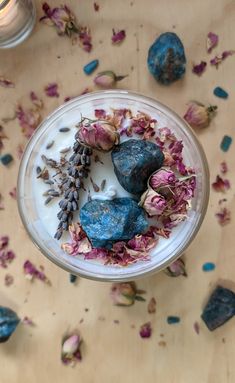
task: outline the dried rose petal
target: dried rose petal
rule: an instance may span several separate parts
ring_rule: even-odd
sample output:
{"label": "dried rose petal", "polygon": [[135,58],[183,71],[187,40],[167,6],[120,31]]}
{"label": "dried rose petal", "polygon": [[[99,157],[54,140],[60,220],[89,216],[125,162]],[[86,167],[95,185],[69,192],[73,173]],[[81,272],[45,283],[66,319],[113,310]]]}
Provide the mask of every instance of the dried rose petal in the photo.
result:
{"label": "dried rose petal", "polygon": [[79,127],[78,137],[81,143],[94,149],[104,151],[110,151],[113,147],[119,143],[119,134],[114,126],[107,123],[96,122],[94,123],[81,123]]}
{"label": "dried rose petal", "polygon": [[17,196],[17,191],[15,186],[9,193],[9,194],[12,198],[16,200]]}
{"label": "dried rose petal", "polygon": [[111,39],[113,44],[118,44],[122,42],[125,38],[126,37],[126,33],[125,30],[120,30],[116,32],[115,31],[113,28],[113,34]]}
{"label": "dried rose petal", "polygon": [[200,64],[197,64],[193,65],[192,72],[200,76],[205,70],[207,65],[208,64],[204,61],[201,61]]}
{"label": "dried rose petal", "polygon": [[0,86],[7,88],[14,88],[15,86],[15,84],[11,81],[2,76],[0,76]]}
{"label": "dried rose petal", "polygon": [[156,312],[156,301],[154,297],[152,297],[149,302],[148,305],[148,313],[149,313],[151,314]]}
{"label": "dried rose petal", "polygon": [[64,243],[60,246],[65,252],[72,256],[76,256],[76,255],[89,253],[92,249],[91,243],[90,242],[86,235],[86,234],[81,227],[81,225],[77,223],[72,223],[69,228],[69,231],[72,241],[71,243]]}
{"label": "dried rose petal", "polygon": [[24,151],[24,145],[22,144],[18,144],[17,149],[17,155],[18,159],[21,159],[22,156]]}
{"label": "dried rose petal", "polygon": [[220,170],[222,174],[226,174],[228,171],[228,167],[226,162],[224,161],[222,162],[221,162],[220,166]]}
{"label": "dried rose petal", "polygon": [[41,121],[41,116],[38,109],[23,109],[23,107],[19,105],[16,111],[16,116],[22,129],[22,131],[26,138],[28,139],[30,138]]}
{"label": "dried rose petal", "polygon": [[222,226],[226,225],[226,224],[230,223],[231,219],[231,212],[225,207],[221,207],[219,211],[215,215],[217,219],[219,224]]}
{"label": "dried rose petal", "polygon": [[4,146],[3,141],[4,139],[8,139],[7,135],[5,133],[3,126],[0,125],[0,153],[1,151],[2,150]]}
{"label": "dried rose petal", "polygon": [[175,261],[169,266],[166,268],[165,273],[170,276],[173,277],[177,277],[182,275],[186,277],[187,277],[187,275],[185,267],[185,263],[182,258],[180,258]]}
{"label": "dried rose petal", "polygon": [[224,51],[220,56],[216,55],[213,59],[210,60],[210,62],[212,66],[216,66],[216,70],[220,64],[228,57],[234,54],[235,52],[235,50],[230,50],[228,51]]}
{"label": "dried rose petal", "polygon": [[57,97],[57,98],[59,97],[58,88],[58,84],[56,83],[51,83],[49,84],[44,88],[45,92],[48,97]]}
{"label": "dried rose petal", "polygon": [[94,9],[97,13],[98,12],[100,7],[98,3],[95,2],[93,3]]}
{"label": "dried rose petal", "polygon": [[36,324],[32,321],[33,320],[26,316],[22,319],[22,323],[29,326],[34,327],[35,325]]}
{"label": "dried rose petal", "polygon": [[142,339],[143,338],[150,338],[152,333],[151,323],[149,322],[146,323],[142,325],[141,325],[139,333]]}
{"label": "dried rose petal", "polygon": [[210,53],[211,53],[212,49],[216,46],[217,46],[219,39],[218,35],[212,32],[209,32],[207,36],[207,52]]}
{"label": "dried rose petal", "polygon": [[229,180],[225,179],[224,179],[218,175],[216,177],[216,181],[212,183],[212,186],[215,191],[220,192],[224,192],[222,193],[226,192],[226,190],[230,189],[230,184]]}
{"label": "dried rose petal", "polygon": [[0,267],[5,268],[7,268],[10,263],[15,259],[15,255],[13,251],[9,250],[3,250],[5,249],[1,250],[0,251]]}
{"label": "dried rose petal", "polygon": [[188,122],[191,127],[196,128],[205,128],[210,125],[209,124],[211,120],[214,116],[217,109],[217,106],[211,106],[207,107],[197,102],[191,102],[184,116],[184,119]]}
{"label": "dried rose petal", "polygon": [[200,327],[198,322],[194,322],[194,325],[193,326],[196,333],[197,334],[201,333],[200,332]]}
{"label": "dried rose petal", "polygon": [[12,275],[8,274],[6,274],[4,280],[5,287],[6,286],[8,287],[12,285],[14,281],[14,277]]}
{"label": "dried rose petal", "polygon": [[32,262],[28,260],[27,259],[24,263],[23,268],[26,278],[30,280],[38,279],[46,283],[50,284],[50,282],[43,271],[42,270],[38,270]]}
{"label": "dried rose petal", "polygon": [[6,247],[8,246],[9,242],[9,237],[7,236],[1,236],[0,239],[0,250],[2,250]]}

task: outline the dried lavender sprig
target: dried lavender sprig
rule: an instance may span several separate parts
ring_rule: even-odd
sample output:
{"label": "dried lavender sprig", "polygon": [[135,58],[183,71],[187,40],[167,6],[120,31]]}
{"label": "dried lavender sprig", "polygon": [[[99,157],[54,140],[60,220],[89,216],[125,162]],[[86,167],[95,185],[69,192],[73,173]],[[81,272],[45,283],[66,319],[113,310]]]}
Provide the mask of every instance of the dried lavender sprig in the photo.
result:
{"label": "dried lavender sprig", "polygon": [[67,174],[64,178],[62,182],[64,195],[63,194],[63,199],[59,203],[60,209],[61,209],[57,215],[59,222],[54,238],[58,240],[62,237],[63,231],[67,230],[72,221],[73,217],[73,212],[77,211],[79,207],[78,205],[79,195],[79,189],[83,187],[83,179],[88,177],[90,162],[91,164],[90,157],[92,154],[92,149],[86,147],[79,142],[75,135],[75,142],[73,146],[73,153],[69,159],[68,166],[66,170]]}

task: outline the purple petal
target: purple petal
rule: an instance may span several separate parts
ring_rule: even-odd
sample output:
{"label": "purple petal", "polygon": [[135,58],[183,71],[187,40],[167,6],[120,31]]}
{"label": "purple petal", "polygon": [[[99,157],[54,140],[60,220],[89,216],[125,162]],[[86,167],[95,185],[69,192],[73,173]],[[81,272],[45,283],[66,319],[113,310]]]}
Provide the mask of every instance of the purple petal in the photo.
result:
{"label": "purple petal", "polygon": [[125,38],[126,37],[126,33],[125,30],[121,30],[117,32],[115,32],[114,28],[113,30],[113,34],[111,39],[113,44],[118,44],[122,42]]}
{"label": "purple petal", "polygon": [[199,64],[194,65],[192,69],[193,73],[194,73],[200,76],[205,70],[205,69],[207,65],[208,64],[204,61],[200,61],[202,62]]}
{"label": "purple petal", "polygon": [[48,97],[59,97],[58,88],[58,84],[56,83],[50,83],[52,84],[48,84],[45,88],[45,92]]}

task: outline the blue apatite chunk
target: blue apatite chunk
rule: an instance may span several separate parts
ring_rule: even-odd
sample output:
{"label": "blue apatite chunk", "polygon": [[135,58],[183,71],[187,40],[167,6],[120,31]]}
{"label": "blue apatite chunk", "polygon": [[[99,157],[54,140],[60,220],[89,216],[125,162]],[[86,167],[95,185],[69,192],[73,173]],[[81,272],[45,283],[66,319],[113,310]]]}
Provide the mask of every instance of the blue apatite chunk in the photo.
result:
{"label": "blue apatite chunk", "polygon": [[149,176],[163,165],[164,155],[158,146],[153,142],[131,139],[124,142],[114,148],[111,155],[115,173],[121,186],[130,193],[138,195],[144,192],[147,188],[147,183]]}
{"label": "blue apatite chunk", "polygon": [[97,60],[94,60],[90,62],[83,67],[84,73],[88,75],[92,74],[96,68],[97,68],[99,64],[99,60],[95,59]]}
{"label": "blue apatite chunk", "polygon": [[213,292],[202,313],[201,317],[210,331],[214,330],[218,327],[222,325],[232,317],[235,315],[235,294],[230,290],[221,286],[217,286]]}
{"label": "blue apatite chunk", "polygon": [[148,227],[148,221],[146,220],[144,210],[140,207],[139,207],[137,202],[130,198],[118,198],[111,200],[93,200],[86,203],[80,210],[80,220],[82,227],[91,241],[93,246],[97,248],[111,248],[114,243],[118,241],[126,241],[131,239],[137,234],[143,233]]}
{"label": "blue apatite chunk", "polygon": [[154,76],[156,80],[165,85],[171,84],[173,82],[183,77],[185,71],[186,59],[183,45],[181,41],[175,33],[167,32],[160,35],[149,49],[147,62],[150,73]]}
{"label": "blue apatite chunk", "polygon": [[0,343],[6,342],[15,330],[20,321],[20,320],[17,315],[14,311],[6,307],[0,306]]}

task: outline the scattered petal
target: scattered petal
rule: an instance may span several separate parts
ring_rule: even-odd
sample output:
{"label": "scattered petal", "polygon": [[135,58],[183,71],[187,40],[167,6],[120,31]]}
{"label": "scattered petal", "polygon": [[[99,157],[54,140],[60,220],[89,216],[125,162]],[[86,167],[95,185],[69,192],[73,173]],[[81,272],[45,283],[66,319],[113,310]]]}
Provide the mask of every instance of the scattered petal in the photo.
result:
{"label": "scattered petal", "polygon": [[211,65],[216,67],[217,70],[218,68],[218,66],[228,57],[234,54],[235,52],[234,50],[228,50],[230,51],[225,51],[220,55],[221,56],[217,55],[212,59],[210,61]]}
{"label": "scattered petal", "polygon": [[22,144],[18,144],[16,151],[17,149],[17,158],[20,159],[21,159],[22,156],[24,151],[24,145]]}
{"label": "scattered petal", "polygon": [[99,4],[95,2],[93,3],[94,9],[97,13],[98,12],[100,8]]}
{"label": "scattered petal", "polygon": [[26,316],[22,319],[22,323],[25,325],[27,325],[33,327],[35,326],[35,323],[32,321],[33,320]]}
{"label": "scattered petal", "polygon": [[74,364],[79,361],[81,361],[82,357],[80,348],[81,344],[81,337],[77,334],[75,333],[70,335],[63,338],[62,343],[61,357],[62,363],[66,365],[70,364]]}
{"label": "scattered petal", "polygon": [[158,344],[160,347],[166,347],[166,342],[164,341],[159,341]]}
{"label": "scattered petal", "polygon": [[28,139],[30,138],[38,126],[41,121],[40,108],[34,104],[33,103],[33,108],[27,109],[23,109],[23,107],[19,105],[16,111],[16,116],[18,120],[20,126],[21,126],[24,136]]}
{"label": "scattered petal", "polygon": [[8,166],[13,160],[13,156],[10,154],[6,154],[0,157],[0,159],[1,163],[5,166]]}
{"label": "scattered petal", "polygon": [[149,302],[148,305],[148,313],[151,314],[156,312],[156,301],[154,297],[152,297]]}
{"label": "scattered petal", "polygon": [[224,192],[222,193],[226,192],[226,190],[230,189],[230,184],[229,180],[225,179],[224,179],[218,175],[216,177],[216,181],[212,183],[212,185],[213,189],[217,192]]}
{"label": "scattered petal", "polygon": [[176,316],[168,316],[167,319],[167,323],[170,324],[176,324],[180,322],[180,317]]}
{"label": "scattered petal", "polygon": [[8,246],[9,242],[9,237],[7,236],[1,236],[0,239],[0,250],[2,250]]}
{"label": "scattered petal", "polygon": [[4,280],[5,287],[6,286],[8,287],[12,285],[14,281],[14,277],[12,275],[8,274],[6,274]]}
{"label": "scattered petal", "polygon": [[220,87],[216,87],[213,92],[215,96],[216,96],[223,99],[227,99],[229,95],[228,94],[224,89]]}
{"label": "scattered petal", "polygon": [[231,219],[231,212],[225,207],[221,207],[220,209],[215,215],[218,221],[218,222],[221,226],[225,226],[226,224],[230,223]]}
{"label": "scattered petal", "polygon": [[27,259],[24,263],[23,268],[26,279],[33,281],[35,278],[40,280],[46,283],[50,284],[50,282],[46,276],[42,269],[42,267],[40,267],[40,270],[35,267],[35,265],[28,260]]}
{"label": "scattered petal", "polygon": [[194,322],[194,325],[193,326],[196,333],[197,334],[199,335],[200,331],[200,327],[198,322]]}
{"label": "scattered petal", "polygon": [[187,277],[187,275],[185,267],[185,263],[182,258],[180,258],[175,261],[169,266],[166,268],[165,273],[172,277],[177,277],[181,275]]}
{"label": "scattered petal", "polygon": [[208,263],[204,263],[202,267],[202,270],[205,272],[209,272],[214,270],[216,266],[215,265],[215,264],[211,262],[206,262]]}
{"label": "scattered petal", "polygon": [[1,86],[5,88],[14,88],[15,86],[15,84],[11,81],[2,76],[0,76],[0,86]]}
{"label": "scattered petal", "polygon": [[220,166],[220,170],[222,174],[226,174],[228,171],[228,167],[226,162],[224,161],[222,162],[221,162]]}
{"label": "scattered petal", "polygon": [[225,152],[227,152],[229,149],[232,142],[232,137],[231,137],[227,135],[225,135],[222,140],[220,146],[221,150]]}
{"label": "scattered petal", "polygon": [[207,64],[205,61],[201,61],[200,64],[195,64],[192,69],[192,72],[198,75],[199,76],[205,71]]}
{"label": "scattered petal", "polygon": [[148,322],[146,323],[142,325],[141,325],[139,333],[142,339],[143,338],[150,338],[152,333],[152,329],[151,324],[152,323]]}
{"label": "scattered petal", "polygon": [[17,191],[15,186],[9,193],[9,194],[12,198],[16,200],[17,198]]}
{"label": "scattered petal", "polygon": [[51,83],[49,84],[44,88],[45,92],[48,97],[57,97],[57,98],[59,97],[58,88],[58,84],[56,83]]}
{"label": "scattered petal", "polygon": [[0,125],[0,153],[1,151],[4,147],[3,140],[8,138],[5,133],[3,126]]}
{"label": "scattered petal", "polygon": [[5,268],[7,268],[10,263],[15,259],[15,255],[13,251],[11,250],[6,250],[2,249],[4,250],[0,250],[0,267]]}
{"label": "scattered petal", "polygon": [[209,32],[207,36],[207,52],[210,53],[211,53],[212,49],[216,46],[217,46],[219,39],[218,35],[212,32]]}
{"label": "scattered petal", "polygon": [[115,32],[114,28],[113,30],[113,34],[111,39],[113,44],[118,44],[122,42],[125,38],[126,37],[126,33],[125,30],[122,30]]}

